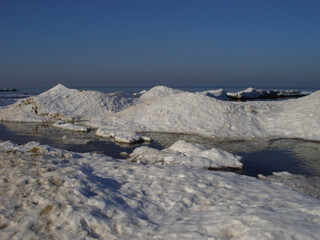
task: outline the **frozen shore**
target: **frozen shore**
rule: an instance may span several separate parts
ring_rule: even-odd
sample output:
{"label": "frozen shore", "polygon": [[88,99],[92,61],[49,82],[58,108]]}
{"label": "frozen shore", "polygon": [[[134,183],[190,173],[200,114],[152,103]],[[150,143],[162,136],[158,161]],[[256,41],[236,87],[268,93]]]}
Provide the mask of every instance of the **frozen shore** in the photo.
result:
{"label": "frozen shore", "polygon": [[[109,156],[91,153],[75,153],[32,142],[24,145],[16,145],[6,141],[0,143],[0,239],[216,239],[317,239],[320,234],[320,210],[319,189],[290,185],[294,180],[297,184],[306,181],[299,176],[276,172],[274,177],[260,176],[261,180],[228,172],[214,172],[206,169],[231,168],[242,168],[241,157],[215,148],[208,149],[198,144],[193,144],[179,140],[161,151],[145,146],[139,147],[124,160],[115,159]],[[226,92],[219,90],[191,93],[164,87],[156,87],[148,91],[135,94],[118,93],[108,94],[91,91],[79,91],[58,85],[48,91],[36,96],[19,100],[14,104],[0,108],[0,120],[18,122],[46,122],[59,129],[83,132],[94,130],[98,136],[112,138],[116,141],[128,143],[139,141],[151,141],[149,137],[143,136],[143,132],[184,133],[213,138],[217,137],[231,139],[269,138],[300,138],[320,141],[320,91],[303,98],[278,102],[250,102],[240,103],[223,101]],[[312,197],[294,190],[286,185],[306,193],[317,191]]]}
{"label": "frozen shore", "polygon": [[[78,124],[97,129],[97,135],[104,137],[114,137],[116,141],[120,141],[129,143],[138,141],[149,140],[138,134],[138,132],[163,132],[195,134],[210,137],[236,138],[240,139],[260,137],[277,138],[275,137],[298,138],[320,141],[320,112],[315,110],[320,108],[320,90],[306,97],[279,102],[253,102],[237,103],[218,100],[223,94],[221,90],[192,93],[165,87],[155,87],[146,92],[135,94],[126,94],[122,93],[108,94],[91,91],[80,91],[66,88],[60,84],[48,91],[34,97],[23,99],[0,110],[0,120],[5,121],[28,122],[59,122],[56,126],[62,126],[71,130],[78,129]],[[65,121],[68,125],[62,125],[61,121]],[[75,123],[76,127],[71,126]]]}
{"label": "frozen shore", "polygon": [[290,98],[294,98],[306,96],[310,94],[310,92],[301,92],[296,89],[294,90],[267,90],[251,88],[250,88],[245,89],[245,90],[233,93],[227,93],[227,97],[231,99],[241,100],[258,99],[271,99]]}
{"label": "frozen shore", "polygon": [[57,149],[31,142],[25,145],[15,145],[9,142],[0,142],[1,157],[0,180],[0,239],[7,239],[208,239],[317,239],[320,234],[320,201],[277,183],[266,183],[254,178],[226,172],[216,172],[180,165],[176,166],[132,163],[125,160],[121,161],[99,154],[80,154]]}

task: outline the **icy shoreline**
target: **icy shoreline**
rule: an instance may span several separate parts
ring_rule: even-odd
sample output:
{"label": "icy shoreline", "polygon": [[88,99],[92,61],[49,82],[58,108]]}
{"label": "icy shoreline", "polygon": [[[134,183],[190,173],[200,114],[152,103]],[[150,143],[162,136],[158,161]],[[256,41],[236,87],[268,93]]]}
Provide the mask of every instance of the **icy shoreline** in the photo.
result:
{"label": "icy shoreline", "polygon": [[242,91],[237,92],[233,93],[229,92],[227,93],[227,97],[231,99],[238,100],[244,100],[255,99],[253,100],[262,99],[277,99],[284,98],[282,99],[289,98],[295,98],[307,96],[311,94],[310,92],[301,92],[297,89],[293,90],[267,90],[251,88],[249,88]]}
{"label": "icy shoreline", "polygon": [[0,142],[1,161],[0,176],[0,238],[5,239],[45,239],[49,238],[66,239],[208,239],[224,239],[228,238],[245,239],[317,239],[320,233],[320,204],[319,200],[297,192],[281,184],[275,183],[266,183],[254,178],[225,172],[216,172],[179,165],[175,166],[168,165],[140,164],[115,159],[99,154],[80,154],[49,147],[32,142],[25,145],[15,145],[9,142]]}
{"label": "icy shoreline", "polygon": [[[242,168],[240,157],[224,151],[182,141],[177,141],[162,151],[145,146],[137,148],[125,161],[94,153],[75,153],[32,142],[24,145],[17,145],[7,142],[0,142],[0,239],[35,239],[183,239],[224,239],[228,238],[245,239],[316,239],[320,234],[320,201],[276,182],[288,182],[286,175],[278,174],[276,178],[260,176],[262,180],[227,172],[213,172],[205,169],[229,167]],[[149,139],[142,132],[159,132],[182,133],[211,137],[240,138],[260,138],[290,137],[314,140],[320,140],[320,91],[303,98],[281,102],[257,102],[235,103],[222,101],[226,94],[222,90],[191,93],[164,87],[156,87],[148,91],[135,94],[116,93],[108,94],[91,91],[79,91],[59,85],[37,96],[20,100],[13,104],[0,109],[0,119],[4,121],[25,122],[46,122],[59,129],[83,132],[96,128],[96,135],[114,138],[115,141],[130,143]],[[299,177],[289,176],[298,181]]]}
{"label": "icy shoreline", "polygon": [[[320,113],[314,109],[320,109],[320,90],[306,97],[280,102],[251,102],[237,103],[218,100],[224,93],[220,90],[191,93],[164,87],[155,87],[146,92],[135,94],[116,93],[112,94],[90,91],[80,91],[66,88],[60,84],[48,91],[34,97],[23,99],[0,110],[0,120],[5,121],[28,122],[60,122],[56,125],[70,130],[79,129],[79,125],[86,127],[97,128],[97,136],[114,137],[116,141],[131,143],[144,140],[150,140],[137,132],[168,132],[200,135],[210,137],[240,138],[240,139],[260,137],[277,138],[277,137],[298,138],[313,140],[320,140]],[[63,125],[62,120],[67,124]]]}

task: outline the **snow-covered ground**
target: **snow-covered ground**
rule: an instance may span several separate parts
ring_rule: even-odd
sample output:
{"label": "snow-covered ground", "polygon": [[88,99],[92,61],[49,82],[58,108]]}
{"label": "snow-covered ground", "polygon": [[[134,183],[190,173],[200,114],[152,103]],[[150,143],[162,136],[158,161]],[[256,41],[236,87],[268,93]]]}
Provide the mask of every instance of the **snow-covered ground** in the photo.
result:
{"label": "snow-covered ground", "polygon": [[318,176],[306,176],[302,175],[292,174],[288,172],[274,172],[271,176],[258,175],[259,179],[266,181],[273,182],[279,182],[284,184],[298,191],[303,192],[309,195],[317,198],[320,199],[320,193],[319,189],[320,183],[320,177]]}
{"label": "snow-covered ground", "polygon": [[0,160],[0,239],[231,239],[318,239],[320,232],[320,201],[277,183],[266,183],[257,179],[227,172],[214,172],[197,168],[192,168],[182,165],[147,165],[118,160],[99,154],[81,154],[53,148],[32,142],[25,145],[15,145],[9,142],[0,142]]}
{"label": "snow-covered ground", "polygon": [[[320,200],[288,187],[288,176],[302,184],[299,176],[277,173],[272,177],[260,176],[261,180],[228,172],[214,172],[206,169],[225,168],[242,168],[241,157],[215,148],[208,149],[203,146],[182,141],[178,141],[161,151],[145,146],[137,148],[126,160],[119,160],[103,155],[89,153],[83,154],[70,152],[31,142],[25,145],[15,145],[9,142],[0,142],[0,239],[191,239],[317,239],[320,234]],[[278,102],[252,102],[240,103],[223,101],[227,94],[222,90],[193,93],[162,87],[156,87],[147,91],[135,94],[116,93],[108,94],[92,91],[79,91],[59,85],[37,96],[20,100],[11,105],[0,108],[0,120],[18,122],[47,122],[54,126],[65,130],[84,131],[96,128],[96,135],[113,138],[120,142],[151,141],[143,132],[178,133],[197,135],[213,138],[240,139],[265,138],[302,138],[310,140],[320,140],[320,91],[303,98]],[[300,191],[308,193],[303,187],[295,187]],[[319,191],[316,186],[309,191]],[[312,196],[319,197],[318,192]]]}
{"label": "snow-covered ground", "polygon": [[[144,139],[138,132],[164,132],[193,134],[211,137],[222,137],[242,139],[246,138],[265,137],[273,137],[302,138],[312,140],[320,140],[320,112],[315,110],[320,108],[320,90],[308,96],[297,99],[278,102],[256,102],[236,103],[217,100],[215,96],[220,97],[223,91],[208,94],[208,91],[201,93],[195,93],[185,92],[164,87],[155,87],[144,93],[136,94],[108,94],[91,91],[80,91],[66,88],[60,84],[48,91],[34,97],[21,100],[0,110],[0,120],[7,121],[28,122],[65,121],[71,123],[75,122],[97,129],[97,135],[102,136],[113,136],[117,141],[131,142],[140,141]],[[73,128],[68,124],[69,129]]]}

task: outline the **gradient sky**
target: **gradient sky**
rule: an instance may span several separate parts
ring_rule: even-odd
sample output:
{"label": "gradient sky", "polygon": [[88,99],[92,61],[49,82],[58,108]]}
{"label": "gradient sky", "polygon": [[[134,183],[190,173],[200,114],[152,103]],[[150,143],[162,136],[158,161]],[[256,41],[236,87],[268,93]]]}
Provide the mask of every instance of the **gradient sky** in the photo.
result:
{"label": "gradient sky", "polygon": [[320,88],[320,0],[287,1],[259,0],[252,1],[242,0],[231,1],[227,0],[169,0],[114,0],[110,1],[86,0],[0,0],[0,88],[39,87],[51,87],[58,83],[73,87],[121,86],[138,87],[165,85],[173,87],[184,86],[223,87],[283,87]]}

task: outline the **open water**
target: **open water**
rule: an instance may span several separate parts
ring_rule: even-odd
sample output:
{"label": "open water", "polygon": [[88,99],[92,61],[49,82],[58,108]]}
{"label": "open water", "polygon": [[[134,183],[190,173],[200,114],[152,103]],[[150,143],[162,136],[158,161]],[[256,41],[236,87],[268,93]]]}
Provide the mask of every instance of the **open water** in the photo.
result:
{"label": "open water", "polygon": [[[320,142],[315,142],[292,139],[259,139],[248,141],[232,141],[225,139],[211,139],[188,135],[176,134],[161,134],[147,133],[154,141],[147,145],[154,148],[161,149],[169,146],[176,141],[181,139],[202,144],[209,148],[216,147],[243,157],[244,169],[238,173],[257,177],[258,174],[270,175],[272,172],[287,171],[291,173],[313,176],[320,176]],[[77,152],[99,152],[117,158],[123,158],[123,152],[130,153],[141,144],[132,145],[115,143],[112,139],[100,138],[94,135],[94,131],[87,133],[80,133],[67,131],[54,128],[47,124],[15,123],[5,123],[0,123],[0,140],[9,140],[15,143],[21,144],[31,141],[35,141],[55,147]],[[39,88],[23,88],[13,92],[0,92],[0,107],[12,103],[18,99],[42,93],[49,89]],[[101,87],[99,88],[77,88],[80,90],[95,90],[108,93],[121,91],[131,93],[143,91],[150,88],[113,88]],[[192,92],[203,91],[218,88],[205,88],[180,88],[179,89]],[[222,88],[229,92],[235,92],[245,90],[242,88]],[[311,92],[316,91],[316,89],[299,89],[297,90]]]}
{"label": "open water", "polygon": [[123,152],[130,154],[135,148],[145,144],[152,148],[161,149],[169,146],[179,139],[202,144],[208,148],[215,147],[239,155],[243,157],[242,161],[244,165],[243,170],[237,171],[237,173],[252,176],[257,176],[258,174],[269,175],[275,172],[287,171],[294,174],[298,174],[310,176],[320,176],[320,142],[307,141],[296,139],[259,139],[247,141],[239,140],[215,139],[205,138],[197,136],[181,134],[172,134],[144,133],[144,135],[151,137],[154,141],[150,143],[135,144],[133,145],[116,143],[110,138],[102,138],[95,136],[94,130],[87,133],[73,132],[55,128],[49,124],[19,123],[4,122],[0,124],[0,140],[9,140],[18,144],[23,144],[31,141],[35,141],[55,147],[71,151],[80,152],[95,152],[102,153],[115,158],[125,158]]}

